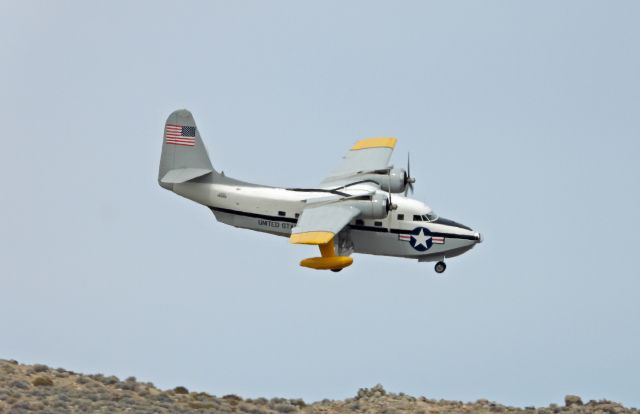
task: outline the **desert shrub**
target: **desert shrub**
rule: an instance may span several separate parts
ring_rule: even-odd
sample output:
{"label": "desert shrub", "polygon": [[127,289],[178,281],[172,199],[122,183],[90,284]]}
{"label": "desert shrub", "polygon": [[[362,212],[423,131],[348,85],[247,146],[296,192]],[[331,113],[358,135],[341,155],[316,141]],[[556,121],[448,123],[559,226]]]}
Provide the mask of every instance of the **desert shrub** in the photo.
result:
{"label": "desert shrub", "polygon": [[385,390],[381,384],[376,384],[375,386],[371,388],[371,391],[375,393],[376,392],[381,394],[382,395],[386,395],[386,391]]}
{"label": "desert shrub", "polygon": [[21,389],[27,389],[29,388],[29,384],[27,382],[23,381],[14,381],[9,384],[10,387]]}
{"label": "desert shrub", "polygon": [[123,397],[120,402],[123,404],[130,405],[134,405],[138,402],[133,398],[129,397]]}
{"label": "desert shrub", "polygon": [[153,398],[155,401],[164,402],[171,402],[173,401],[168,395],[164,393],[160,393],[160,394],[154,396]]}
{"label": "desert shrub", "polygon": [[13,410],[19,409],[20,410],[30,410],[33,408],[32,407],[30,402],[25,400],[21,400],[12,405]]}
{"label": "desert shrub", "polygon": [[125,381],[128,382],[135,382],[133,383],[137,382],[137,380],[135,376],[130,376],[128,377],[127,377]]}
{"label": "desert shrub", "polygon": [[30,368],[29,371],[31,373],[36,373],[47,372],[49,371],[49,367],[45,365],[41,364],[36,364]]}
{"label": "desert shrub", "polygon": [[57,398],[59,401],[68,402],[72,399],[66,394],[61,392],[60,392],[58,393],[57,394]]}
{"label": "desert shrub", "polygon": [[89,393],[91,394],[87,394],[85,398],[93,402],[95,402],[99,400],[99,396],[95,393]]}
{"label": "desert shrub", "polygon": [[292,399],[291,401],[290,399],[290,404],[294,405],[300,408],[301,409],[307,406],[303,399]]}
{"label": "desert shrub", "polygon": [[74,404],[80,411],[81,412],[91,412],[92,402],[84,398],[79,398],[74,400]]}
{"label": "desert shrub", "polygon": [[270,404],[270,408],[280,413],[289,413],[298,411],[298,409],[296,406],[292,405],[287,402],[288,403],[279,403],[271,405]]}
{"label": "desert shrub", "polygon": [[254,404],[259,405],[264,405],[268,404],[269,401],[265,398],[263,397],[259,397],[252,401]]}
{"label": "desert shrub", "polygon": [[190,394],[190,397],[195,400],[203,401],[208,400],[212,400],[213,398],[212,396],[205,392],[195,392]]}
{"label": "desert shrub", "polygon": [[238,408],[240,411],[249,414],[269,414],[270,412],[271,411],[266,411],[255,407],[251,407],[245,404],[240,404]]}
{"label": "desert shrub", "polygon": [[189,394],[189,390],[186,387],[182,386],[176,386],[173,391],[177,394]]}
{"label": "desert shrub", "polygon": [[103,377],[101,382],[106,385],[113,385],[118,383],[119,381],[118,377],[114,376],[110,376],[108,377]]}
{"label": "desert shrub", "polygon": [[115,386],[116,388],[128,391],[133,391],[136,389],[137,385],[135,382],[118,382]]}
{"label": "desert shrub", "polygon": [[195,409],[212,409],[217,407],[212,403],[210,402],[193,401],[190,401],[188,404],[189,407]]}
{"label": "desert shrub", "polygon": [[51,392],[50,387],[46,386],[44,387],[36,387],[31,389],[28,393],[29,396],[34,397],[38,399],[43,399],[51,395]]}
{"label": "desert shrub", "polygon": [[231,406],[235,406],[239,404],[242,400],[242,398],[234,394],[223,395],[222,399],[229,403]]}
{"label": "desert shrub", "polygon": [[53,382],[51,378],[43,376],[40,376],[35,378],[31,383],[35,386],[52,386]]}
{"label": "desert shrub", "polygon": [[67,412],[68,412],[67,405],[64,401],[56,400],[51,403],[51,407],[60,411]]}
{"label": "desert shrub", "polygon": [[16,372],[16,369],[11,365],[2,365],[2,371],[9,374],[12,374]]}
{"label": "desert shrub", "polygon": [[237,409],[241,412],[245,413],[249,413],[252,407],[244,403],[241,404],[240,403]]}

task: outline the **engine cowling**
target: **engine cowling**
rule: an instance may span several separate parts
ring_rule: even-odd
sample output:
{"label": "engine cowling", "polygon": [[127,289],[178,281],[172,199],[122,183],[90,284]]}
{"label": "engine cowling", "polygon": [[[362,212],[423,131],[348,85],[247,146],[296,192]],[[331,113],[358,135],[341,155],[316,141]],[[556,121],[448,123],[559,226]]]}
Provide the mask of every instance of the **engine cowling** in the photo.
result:
{"label": "engine cowling", "polygon": [[372,195],[371,199],[365,200],[350,200],[344,203],[356,207],[362,212],[357,218],[368,219],[382,219],[386,217],[390,208],[388,197],[383,194],[375,193],[377,194]]}
{"label": "engine cowling", "polygon": [[394,193],[400,193],[405,191],[407,183],[406,180],[406,173],[404,169],[400,169],[392,168],[388,174],[383,172],[377,173],[370,173],[363,176],[363,180],[370,180],[376,182],[382,190]]}

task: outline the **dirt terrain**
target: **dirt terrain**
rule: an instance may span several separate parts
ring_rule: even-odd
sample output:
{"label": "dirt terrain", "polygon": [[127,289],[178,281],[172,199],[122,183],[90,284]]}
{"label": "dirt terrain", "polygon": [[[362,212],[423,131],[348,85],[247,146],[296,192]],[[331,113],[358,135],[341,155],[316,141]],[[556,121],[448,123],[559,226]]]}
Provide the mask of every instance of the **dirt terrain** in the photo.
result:
{"label": "dirt terrain", "polygon": [[594,413],[609,414],[640,413],[638,409],[626,408],[619,404],[605,400],[584,402],[578,396],[566,396],[564,405],[560,406],[553,404],[547,407],[529,407],[521,408],[505,406],[486,400],[465,403],[457,401],[447,401],[389,393],[381,386],[360,389],[354,397],[339,401],[327,400],[311,403],[299,399],[267,398],[247,399],[234,395],[214,396],[204,392],[192,392],[181,386],[168,390],[157,389],[152,383],[139,382],[133,377],[122,380],[114,376],[78,374],[61,368],[53,369],[41,364],[25,365],[9,360],[0,360],[0,413],[202,413],[237,413],[260,414],[295,413],[372,413],[473,414],[477,413],[564,414]]}

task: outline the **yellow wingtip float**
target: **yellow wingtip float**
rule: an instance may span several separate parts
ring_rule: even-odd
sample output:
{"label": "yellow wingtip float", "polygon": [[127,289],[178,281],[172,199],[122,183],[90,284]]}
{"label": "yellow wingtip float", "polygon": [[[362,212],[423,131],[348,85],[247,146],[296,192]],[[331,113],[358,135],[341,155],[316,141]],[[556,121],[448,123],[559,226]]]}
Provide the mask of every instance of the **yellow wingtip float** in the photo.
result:
{"label": "yellow wingtip float", "polygon": [[353,259],[348,256],[336,256],[332,257],[317,257],[309,258],[305,259],[300,262],[300,266],[301,266],[318,270],[332,270],[337,271],[349,266],[353,263]]}
{"label": "yellow wingtip float", "polygon": [[348,256],[339,256],[335,255],[334,239],[332,238],[327,242],[319,245],[321,257],[316,257],[304,259],[300,263],[301,266],[319,270],[329,270],[338,271],[353,264],[353,259]]}

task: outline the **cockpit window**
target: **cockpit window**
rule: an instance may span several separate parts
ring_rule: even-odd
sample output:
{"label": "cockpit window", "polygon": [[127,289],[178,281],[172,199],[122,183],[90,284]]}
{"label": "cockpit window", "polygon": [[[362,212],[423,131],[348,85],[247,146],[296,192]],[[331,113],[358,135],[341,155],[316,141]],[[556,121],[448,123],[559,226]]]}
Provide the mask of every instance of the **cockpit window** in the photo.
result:
{"label": "cockpit window", "polygon": [[420,216],[414,215],[414,221],[422,221],[431,222],[437,220],[438,218],[437,214],[431,212]]}

